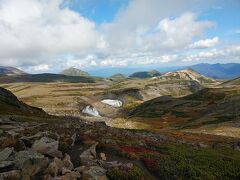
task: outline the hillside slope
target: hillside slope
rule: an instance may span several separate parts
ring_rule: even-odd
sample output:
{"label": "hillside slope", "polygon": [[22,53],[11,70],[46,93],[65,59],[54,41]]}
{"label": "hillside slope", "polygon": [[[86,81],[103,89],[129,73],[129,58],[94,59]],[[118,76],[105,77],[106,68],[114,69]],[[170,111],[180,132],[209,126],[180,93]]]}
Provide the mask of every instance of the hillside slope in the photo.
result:
{"label": "hillside slope", "polygon": [[213,79],[200,74],[197,72],[191,69],[184,69],[186,70],[181,70],[174,72],[169,72],[165,74],[160,77],[161,79],[172,80],[177,80],[175,79],[182,80],[189,80],[196,81],[202,84],[211,83],[217,82]]}
{"label": "hillside slope", "polygon": [[0,114],[7,115],[17,115],[15,114],[22,115],[26,115],[30,114],[39,115],[46,115],[46,113],[41,109],[34,107],[28,105],[18,100],[18,98],[13,94],[9,91],[5,89],[0,87]]}
{"label": "hillside slope", "polygon": [[[131,118],[135,118],[137,117],[143,119],[146,121],[153,120],[158,122],[160,128],[187,129],[191,129],[200,128],[205,131],[211,127],[211,133],[218,134],[218,128],[225,127],[225,128],[221,129],[221,133],[225,135],[237,136],[240,135],[240,129],[236,127],[240,125],[240,87],[232,87],[230,88],[210,88],[204,89],[199,91],[195,93],[184,97],[178,98],[173,98],[169,96],[165,96],[159,97],[149,101],[143,103],[130,111],[129,116]],[[232,131],[231,133],[230,128]],[[196,132],[200,131],[193,131]]]}

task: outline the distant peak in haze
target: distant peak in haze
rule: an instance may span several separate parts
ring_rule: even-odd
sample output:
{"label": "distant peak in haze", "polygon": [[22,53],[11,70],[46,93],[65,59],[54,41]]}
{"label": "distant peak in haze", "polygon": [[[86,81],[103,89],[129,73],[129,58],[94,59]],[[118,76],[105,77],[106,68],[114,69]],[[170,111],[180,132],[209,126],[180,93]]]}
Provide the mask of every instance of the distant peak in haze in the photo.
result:
{"label": "distant peak in haze", "polygon": [[59,74],[63,74],[69,76],[89,76],[91,75],[87,72],[81,70],[74,67],[70,67],[70,68],[64,70]]}
{"label": "distant peak in haze", "polygon": [[190,66],[190,68],[206,76],[207,76],[218,79],[232,79],[240,76],[240,64],[238,63],[233,63],[219,64],[221,63],[214,64],[200,63],[202,64],[198,64]]}
{"label": "distant peak in haze", "polygon": [[27,73],[19,69],[14,67],[11,67],[7,66],[9,67],[1,66],[0,67],[0,75],[6,75],[10,76],[11,75],[22,75],[27,74]]}

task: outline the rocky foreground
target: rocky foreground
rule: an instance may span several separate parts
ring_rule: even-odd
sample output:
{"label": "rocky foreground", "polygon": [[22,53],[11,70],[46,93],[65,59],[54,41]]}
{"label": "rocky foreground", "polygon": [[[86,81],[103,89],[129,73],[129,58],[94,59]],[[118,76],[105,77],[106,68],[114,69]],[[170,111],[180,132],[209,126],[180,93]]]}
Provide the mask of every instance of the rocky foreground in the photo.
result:
{"label": "rocky foreground", "polygon": [[[197,151],[197,154],[202,153],[198,158],[205,158],[205,150],[212,153],[211,161],[217,157],[221,163],[234,163],[229,169],[223,171],[221,175],[239,177],[240,154],[238,151],[240,148],[240,143],[234,139],[229,139],[224,143],[215,139],[211,142],[190,141],[182,140],[157,134],[146,132],[117,129],[106,126],[104,122],[87,123],[75,118],[61,118],[49,117],[49,123],[42,122],[42,118],[35,122],[24,122],[17,117],[0,117],[1,133],[0,141],[1,145],[0,158],[0,179],[43,179],[47,180],[54,179],[68,180],[77,179],[157,179],[169,179],[170,176],[183,177],[188,176],[193,177],[197,176],[201,177],[204,175],[199,169],[198,175],[193,169],[192,172],[185,172],[186,174],[174,174],[183,171],[176,165],[168,167],[172,163],[177,159],[169,161],[170,164],[161,165],[166,157],[177,158],[171,155],[179,153],[177,149],[170,149],[174,146],[186,149],[186,154],[180,155],[186,158],[185,160],[190,161],[192,157],[189,157],[188,151]],[[212,171],[220,165],[215,162],[208,162],[214,167],[208,171],[207,178],[220,177],[219,175]],[[190,169],[189,165],[185,164],[183,168]],[[170,170],[175,166],[176,169],[170,172]],[[221,155],[216,149],[220,149]],[[208,166],[207,162],[202,163]]]}

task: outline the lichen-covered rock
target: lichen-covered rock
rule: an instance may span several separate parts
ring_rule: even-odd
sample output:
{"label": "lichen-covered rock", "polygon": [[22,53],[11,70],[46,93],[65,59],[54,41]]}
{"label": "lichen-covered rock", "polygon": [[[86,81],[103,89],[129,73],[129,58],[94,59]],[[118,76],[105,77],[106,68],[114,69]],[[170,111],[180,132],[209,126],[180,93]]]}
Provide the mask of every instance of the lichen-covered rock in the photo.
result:
{"label": "lichen-covered rock", "polygon": [[73,170],[74,167],[72,161],[71,163],[71,159],[69,155],[67,154],[65,154],[65,156],[62,162],[63,162],[63,167],[64,165],[65,169],[71,170],[69,171]]}
{"label": "lichen-covered rock", "polygon": [[88,164],[91,163],[95,158],[96,160],[97,155],[96,154],[96,146],[99,144],[97,143],[94,144],[88,149],[83,152],[80,156],[81,163],[84,165],[84,164]]}
{"label": "lichen-covered rock", "polygon": [[14,162],[12,161],[0,161],[0,170],[6,168],[10,167],[14,165]]}
{"label": "lichen-covered rock", "polygon": [[35,141],[32,147],[32,150],[40,153],[54,157],[60,157],[60,158],[62,157],[62,153],[58,150],[59,144],[59,142],[53,139],[47,137],[43,137],[39,140]]}
{"label": "lichen-covered rock", "polygon": [[20,170],[12,170],[10,171],[5,172],[1,173],[0,174],[0,179],[3,180],[20,180],[21,176],[20,174]]}
{"label": "lichen-covered rock", "polygon": [[13,150],[13,148],[10,148],[8,147],[4,149],[0,152],[0,161],[4,161],[8,159],[8,157],[12,154]]}
{"label": "lichen-covered rock", "polygon": [[83,180],[84,178],[86,179],[101,180],[106,180],[108,179],[106,175],[106,170],[103,168],[99,166],[89,166],[87,170],[83,172]]}
{"label": "lichen-covered rock", "polygon": [[21,174],[23,175],[27,175],[31,177],[35,176],[36,174],[45,170],[48,165],[49,161],[45,156],[39,153],[31,151],[22,151],[15,153],[13,157],[13,160],[17,169],[21,170]]}

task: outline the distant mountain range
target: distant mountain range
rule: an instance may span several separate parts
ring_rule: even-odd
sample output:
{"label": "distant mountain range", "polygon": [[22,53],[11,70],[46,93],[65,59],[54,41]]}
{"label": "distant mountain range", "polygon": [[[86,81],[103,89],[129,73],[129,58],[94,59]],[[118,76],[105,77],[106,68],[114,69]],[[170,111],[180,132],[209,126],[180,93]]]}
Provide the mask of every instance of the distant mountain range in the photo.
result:
{"label": "distant mountain range", "polygon": [[[190,66],[180,67],[171,67],[167,68],[167,67],[162,68],[160,67],[156,67],[156,70],[148,71],[145,67],[146,71],[142,69],[129,67],[121,68],[108,68],[104,69],[100,68],[96,68],[95,70],[90,70],[89,73],[76,68],[69,68],[64,70],[58,74],[48,74],[50,73],[34,75],[37,77],[39,76],[42,78],[43,76],[45,80],[48,75],[57,79],[67,79],[60,75],[70,76],[91,77],[91,75],[97,77],[108,77],[111,79],[123,79],[128,77],[131,78],[148,78],[160,76],[165,73],[170,72],[175,72],[180,70],[189,69],[189,68],[203,75],[216,79],[223,79],[227,80],[236,78],[240,76],[240,63],[215,64],[211,64],[203,63],[202,64],[198,64]],[[35,77],[19,69],[12,67],[6,67],[0,66],[0,76],[20,76],[24,75],[28,77]],[[59,77],[55,77],[59,75]]]}
{"label": "distant mountain range", "polygon": [[201,74],[217,79],[231,79],[236,78],[240,76],[240,65],[239,63],[235,63],[219,64],[213,64],[201,63],[203,64],[199,64],[191,66],[190,67],[194,70],[200,73]]}

